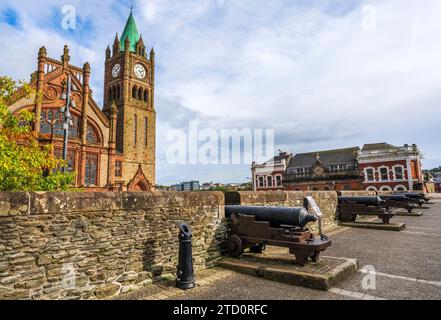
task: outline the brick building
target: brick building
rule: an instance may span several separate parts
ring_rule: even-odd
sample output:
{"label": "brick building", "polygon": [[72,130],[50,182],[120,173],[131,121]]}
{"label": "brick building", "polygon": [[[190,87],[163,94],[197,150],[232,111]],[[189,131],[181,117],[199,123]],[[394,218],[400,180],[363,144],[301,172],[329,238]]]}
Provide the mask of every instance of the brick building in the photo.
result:
{"label": "brick building", "polygon": [[63,116],[59,110],[66,102],[60,98],[65,89],[68,75],[72,80],[72,99],[76,104],[71,109],[73,124],[69,130],[68,157],[69,170],[76,172],[76,186],[90,191],[99,190],[116,190],[145,191],[155,189],[155,137],[156,115],[154,105],[154,88],[155,54],[152,48],[148,57],[144,43],[138,32],[133,14],[131,12],[120,40],[117,33],[112,50],[108,47],[105,54],[104,99],[104,106],[102,110],[95,101],[90,86],[90,66],[88,62],[81,68],[69,64],[70,59],[68,47],[66,45],[60,61],[49,57],[44,46],[39,50],[37,71],[31,75],[30,85],[36,93],[27,98],[23,89],[17,91],[9,108],[15,115],[22,110],[34,111],[36,117],[32,127],[40,134],[40,143],[53,143],[55,156],[61,157],[63,145]]}
{"label": "brick building", "polygon": [[275,191],[284,189],[283,184],[283,176],[285,175],[285,171],[288,164],[293,155],[285,152],[279,152],[279,155],[262,164],[258,164],[255,162],[252,163],[251,172],[252,170],[252,178],[253,190],[257,191],[266,190],[271,190]]}
{"label": "brick building", "polygon": [[424,181],[421,162],[423,156],[415,144],[410,146],[406,145],[399,147],[384,143],[377,143],[375,144],[368,144],[364,145],[358,156],[358,164],[363,177],[362,188],[366,190],[383,191],[395,191],[418,190],[424,190]]}
{"label": "brick building", "polygon": [[361,181],[357,163],[358,147],[340,149],[297,154],[291,158],[289,163],[283,180],[283,184],[286,190],[321,190],[325,191],[332,190],[357,190],[361,188]]}

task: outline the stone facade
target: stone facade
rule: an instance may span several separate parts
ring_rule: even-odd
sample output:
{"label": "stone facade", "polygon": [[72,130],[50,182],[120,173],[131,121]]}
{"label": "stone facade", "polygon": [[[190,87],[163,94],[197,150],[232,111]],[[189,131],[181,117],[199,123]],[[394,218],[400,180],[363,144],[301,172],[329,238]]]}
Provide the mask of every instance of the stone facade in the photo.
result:
{"label": "stone facade", "polygon": [[102,110],[95,100],[90,86],[91,74],[91,67],[88,62],[81,68],[70,64],[69,48],[65,46],[61,60],[50,58],[45,47],[40,48],[38,55],[37,70],[31,75],[30,86],[35,91],[29,98],[23,88],[15,91],[9,110],[16,115],[25,110],[35,113],[35,120],[32,124],[33,128],[39,135],[40,143],[53,145],[55,157],[61,158],[63,147],[63,129],[64,115],[58,110],[66,103],[61,94],[66,92],[68,79],[72,82],[71,98],[74,103],[70,108],[72,122],[69,132],[68,154],[69,170],[76,172],[75,186],[88,191],[151,191],[155,189],[156,179],[155,175],[156,155],[156,114],[154,100],[155,54],[152,48],[147,58],[145,45],[137,30],[133,15],[131,13],[121,38],[122,42],[116,37],[112,53],[109,47],[106,51],[104,83],[104,102]]}
{"label": "stone facade", "polygon": [[49,193],[1,192],[0,197],[0,299],[98,299],[107,298],[151,283],[155,277],[176,273],[178,250],[178,223],[186,220],[193,232],[193,248],[194,266],[196,270],[212,266],[220,256],[220,249],[227,232],[224,222],[224,197],[220,192],[174,193],[169,192],[147,193]]}
{"label": "stone facade", "polygon": [[[322,226],[325,231],[336,227],[337,193],[332,191],[321,191],[317,192],[313,191],[309,192],[293,191],[256,192],[248,191],[239,191],[237,192],[231,192],[226,194],[225,201],[226,204],[239,205],[266,206],[273,206],[294,207],[303,206],[304,196],[312,196],[321,210],[323,215],[322,220]],[[311,223],[310,229],[314,231],[317,230],[317,225],[312,225]]]}

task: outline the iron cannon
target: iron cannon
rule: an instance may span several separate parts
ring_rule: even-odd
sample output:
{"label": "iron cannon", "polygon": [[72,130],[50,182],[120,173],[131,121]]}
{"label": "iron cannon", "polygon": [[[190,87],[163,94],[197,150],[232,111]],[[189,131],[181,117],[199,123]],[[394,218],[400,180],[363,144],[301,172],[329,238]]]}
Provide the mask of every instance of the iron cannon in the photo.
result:
{"label": "iron cannon", "polygon": [[389,211],[390,208],[405,208],[410,214],[415,207],[416,209],[416,207],[412,201],[410,201],[410,199],[403,195],[393,194],[395,195],[380,195],[380,198],[386,202],[382,205]]}
{"label": "iron cannon", "polygon": [[[309,213],[305,207],[265,207],[229,205],[225,206],[225,214],[230,220],[230,236],[226,244],[226,249],[231,257],[239,257],[248,247],[252,253],[261,253],[269,245],[284,247],[289,248],[290,253],[295,255],[297,264],[304,265],[309,257],[314,261],[318,261],[320,253],[330,246],[332,242],[328,237],[323,234],[321,228],[321,212],[317,213],[318,207],[314,202],[313,213]],[[320,238],[315,238],[311,231],[307,227],[308,223],[319,221],[319,228]]]}
{"label": "iron cannon", "polygon": [[423,193],[410,192],[407,192],[403,193],[397,193],[394,195],[401,195],[407,197],[413,203],[417,204],[421,207],[422,207],[424,203],[429,203],[430,199],[426,197],[427,196]]}
{"label": "iron cannon", "polygon": [[368,216],[373,215],[377,216],[382,220],[384,224],[388,224],[390,220],[395,214],[387,210],[384,206],[386,201],[377,196],[349,197],[345,197],[339,196],[338,201],[337,216],[339,220],[344,222],[355,221],[358,215]]}

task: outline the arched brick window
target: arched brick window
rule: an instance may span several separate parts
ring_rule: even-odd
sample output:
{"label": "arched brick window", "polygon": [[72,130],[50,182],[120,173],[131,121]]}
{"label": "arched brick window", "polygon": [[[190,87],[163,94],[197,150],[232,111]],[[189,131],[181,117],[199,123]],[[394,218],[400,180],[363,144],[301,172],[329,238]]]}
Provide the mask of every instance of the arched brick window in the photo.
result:
{"label": "arched brick window", "polygon": [[142,90],[143,89],[139,88],[138,93],[138,99],[141,100],[142,100]]}
{"label": "arched brick window", "polygon": [[147,102],[148,100],[148,92],[147,88],[144,92],[144,101]]}

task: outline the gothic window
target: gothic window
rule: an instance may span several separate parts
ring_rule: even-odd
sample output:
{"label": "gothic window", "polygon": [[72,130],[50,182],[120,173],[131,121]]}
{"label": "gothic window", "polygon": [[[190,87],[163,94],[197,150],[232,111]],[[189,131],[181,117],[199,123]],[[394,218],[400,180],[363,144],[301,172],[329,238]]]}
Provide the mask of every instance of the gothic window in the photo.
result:
{"label": "gothic window", "polygon": [[[70,172],[72,172],[76,170],[75,161],[75,154],[74,150],[68,150],[67,157],[67,170]],[[54,157],[57,159],[63,159],[63,149],[54,148]],[[62,170],[61,166],[60,168],[59,166],[58,170]]]}
{"label": "gothic window", "polygon": [[112,94],[111,88],[109,88],[108,93],[108,101],[111,102],[112,101],[111,92]]}
{"label": "gothic window", "polygon": [[134,143],[136,146],[137,138],[137,115],[135,115],[134,118],[133,133]]}
{"label": "gothic window", "polygon": [[85,182],[86,186],[96,186],[97,184],[98,163],[98,155],[96,154],[87,154],[86,157],[85,178]]}
{"label": "gothic window", "polygon": [[[58,109],[47,109],[44,111],[42,111],[41,116],[40,132],[43,134],[59,136],[60,137],[64,135],[63,125],[64,121],[64,114],[60,113]],[[76,116],[72,114],[72,119],[73,125],[69,127],[69,138],[79,138],[80,119]]]}
{"label": "gothic window", "polygon": [[138,93],[138,99],[141,100],[142,100],[142,90],[143,89],[139,88]]}
{"label": "gothic window", "polygon": [[133,86],[132,93],[132,98],[135,98],[136,100],[137,96],[137,90],[136,86]]}
{"label": "gothic window", "polygon": [[120,97],[120,87],[118,84],[117,89],[117,99],[121,98]]}
{"label": "gothic window", "polygon": [[115,177],[122,177],[122,162],[120,161],[116,161],[115,164]]}
{"label": "gothic window", "polygon": [[148,100],[148,90],[145,90],[144,93],[144,101],[147,102]]}
{"label": "gothic window", "polygon": [[144,143],[146,147],[148,143],[148,119],[146,116],[144,119]]}
{"label": "gothic window", "polygon": [[98,136],[95,131],[89,123],[87,126],[86,136],[86,140],[88,144],[98,144],[99,142]]}

